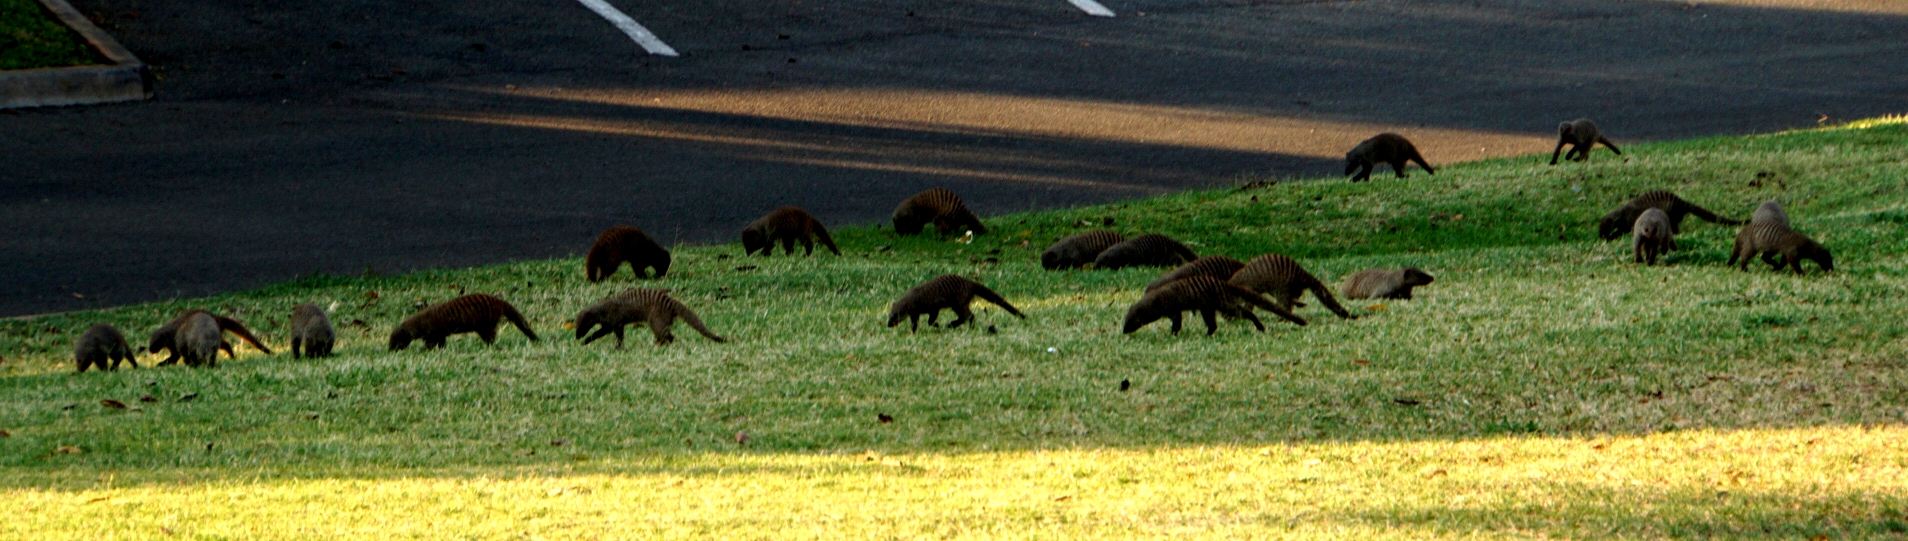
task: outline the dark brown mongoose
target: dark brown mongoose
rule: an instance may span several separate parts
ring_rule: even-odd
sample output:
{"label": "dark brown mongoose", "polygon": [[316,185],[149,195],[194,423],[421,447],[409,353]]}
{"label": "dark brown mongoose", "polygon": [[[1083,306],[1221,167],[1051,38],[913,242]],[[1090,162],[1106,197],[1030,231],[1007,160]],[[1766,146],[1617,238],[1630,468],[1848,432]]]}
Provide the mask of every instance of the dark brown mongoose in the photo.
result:
{"label": "dark brown mongoose", "polygon": [[1833,271],[1832,255],[1825,247],[1788,227],[1770,223],[1747,225],[1739,232],[1728,264],[1746,270],[1750,260],[1758,254],[1774,253],[1781,257],[1781,261],[1772,261],[1765,256],[1764,261],[1769,262],[1776,271],[1786,264],[1798,275],[1803,274],[1800,260],[1814,261],[1822,271]]}
{"label": "dark brown mongoose", "polygon": [[1175,240],[1160,234],[1142,234],[1103,250],[1094,260],[1095,269],[1109,270],[1132,266],[1173,267],[1197,259],[1197,255],[1189,248]]}
{"label": "dark brown mongoose", "polygon": [[1790,227],[1790,219],[1780,204],[1775,201],[1765,201],[1759,205],[1750,218],[1749,224],[1765,223],[1779,225],[1783,227]]}
{"label": "dark brown mongoose", "polygon": [[1176,335],[1182,327],[1182,313],[1189,310],[1198,311],[1207,327],[1209,336],[1217,331],[1216,314],[1224,313],[1250,321],[1258,330],[1265,331],[1264,324],[1251,312],[1251,305],[1263,308],[1287,320],[1302,326],[1308,322],[1252,291],[1210,276],[1192,276],[1169,283],[1148,292],[1128,310],[1123,326],[1123,333],[1129,334],[1161,318],[1169,319],[1172,323],[1171,332]]}
{"label": "dark brown mongoose", "polygon": [[1406,178],[1404,170],[1408,162],[1416,162],[1429,174],[1435,174],[1435,170],[1429,165],[1412,143],[1402,136],[1394,133],[1381,133],[1358,144],[1345,155],[1347,164],[1345,174],[1352,175],[1355,170],[1357,173],[1351,178],[1352,182],[1368,180],[1376,164],[1381,163],[1389,164],[1393,168],[1397,178]]}
{"label": "dark brown mongoose", "polygon": [[1633,227],[1633,262],[1644,263],[1653,266],[1660,255],[1676,249],[1674,238],[1667,214],[1660,209],[1651,208],[1644,211],[1636,221]]}
{"label": "dark brown mongoose", "polygon": [[336,332],[325,311],[314,304],[306,303],[294,308],[290,317],[291,347],[294,358],[309,357],[325,357],[331,355],[336,339]]}
{"label": "dark brown mongoose", "polygon": [[654,269],[654,278],[664,278],[670,266],[671,256],[668,250],[638,228],[624,225],[616,225],[601,233],[586,256],[586,278],[594,283],[615,274],[625,262],[629,263],[635,276],[640,279],[645,277],[647,269]]}
{"label": "dark brown mongoose", "polygon": [[805,255],[812,255],[815,239],[837,256],[840,252],[823,224],[802,208],[791,206],[784,206],[752,222],[741,231],[741,240],[745,249],[745,255],[752,255],[759,249],[763,256],[770,256],[775,243],[780,243],[786,255],[792,255],[797,241],[802,245]]}
{"label": "dark brown mongoose", "polygon": [[218,353],[223,344],[221,323],[213,316],[205,312],[199,312],[185,316],[184,320],[177,328],[174,340],[175,353],[181,357],[186,365],[190,367],[204,366],[208,368],[215,368]]}
{"label": "dark brown mongoose", "polygon": [[[182,357],[176,343],[177,329],[188,319],[197,314],[205,314],[211,316],[223,332],[230,332],[255,348],[268,355],[273,353],[239,321],[202,310],[188,310],[158,328],[149,337],[148,353],[168,352],[168,357],[156,365],[163,366],[178,362]],[[236,358],[230,345],[221,340],[220,347],[229,357]]]}
{"label": "dark brown mongoose", "polygon": [[[647,323],[658,347],[674,342],[672,329],[675,319],[680,318],[692,328],[713,342],[727,342],[724,338],[708,329],[693,310],[670,296],[668,289],[633,289],[605,299],[584,309],[575,317],[574,324],[576,337],[586,344],[613,333],[616,339],[616,349],[623,349],[626,325]],[[600,330],[586,337],[589,331],[599,326]]]}
{"label": "dark brown mongoose", "polygon": [[930,326],[939,326],[935,322],[941,309],[950,309],[957,317],[948,324],[947,328],[952,329],[975,319],[969,307],[974,297],[978,296],[1002,308],[1011,314],[1024,319],[1024,315],[994,291],[981,284],[958,275],[948,274],[936,277],[906,292],[892,305],[887,326],[893,328],[905,317],[910,323],[911,332],[918,331],[919,315],[927,315]]}
{"label": "dark brown mongoose", "polygon": [[133,368],[139,368],[134,353],[121,332],[112,325],[105,323],[98,323],[89,327],[78,339],[75,346],[75,358],[77,365],[77,372],[82,373],[94,366],[103,371],[116,371],[122,361],[130,363]]}
{"label": "dark brown mongoose", "polygon": [[1599,222],[1599,237],[1604,240],[1614,240],[1632,229],[1636,219],[1648,208],[1662,209],[1669,217],[1672,234],[1681,234],[1680,225],[1686,216],[1693,215],[1704,220],[1723,225],[1743,225],[1742,221],[1719,216],[1708,210],[1684,200],[1669,191],[1653,190],[1639,195],[1602,217]]}
{"label": "dark brown mongoose", "polygon": [[1434,277],[1421,269],[1414,267],[1404,267],[1396,270],[1386,269],[1370,269],[1357,272],[1347,277],[1341,289],[1343,296],[1348,299],[1412,299],[1413,288],[1433,283]]}
{"label": "dark brown mongoose", "polygon": [[1599,142],[1620,156],[1621,152],[1615,145],[1602,135],[1596,124],[1588,118],[1580,118],[1575,120],[1561,123],[1558,128],[1559,140],[1549,165],[1556,165],[1565,145],[1571,145],[1571,149],[1561,155],[1565,160],[1585,161],[1589,151]]}
{"label": "dark brown mongoose", "polygon": [[920,233],[925,225],[931,223],[935,225],[939,234],[946,235],[956,232],[964,226],[977,235],[985,234],[987,230],[978,217],[968,210],[961,198],[952,192],[941,188],[931,188],[908,198],[898,205],[892,215],[892,222],[898,234],[911,235]]}
{"label": "dark brown mongoose", "polygon": [[1357,319],[1340,305],[1332,294],[1319,279],[1302,268],[1295,260],[1281,254],[1266,254],[1254,258],[1230,278],[1229,282],[1253,291],[1269,295],[1274,303],[1289,311],[1296,306],[1305,306],[1296,300],[1307,290],[1329,310],[1344,319]]}
{"label": "dark brown mongoose", "polygon": [[391,351],[403,350],[414,340],[423,340],[426,349],[443,347],[449,335],[474,332],[488,345],[494,343],[500,321],[506,318],[533,342],[539,339],[521,314],[509,303],[490,295],[478,293],[466,295],[424,308],[403,321],[391,334],[389,345]]}
{"label": "dark brown mongoose", "polygon": [[1042,268],[1049,270],[1054,270],[1078,268],[1094,262],[1098,255],[1107,249],[1126,240],[1122,235],[1111,231],[1095,230],[1078,234],[1059,240],[1042,252],[1041,257]]}
{"label": "dark brown mongoose", "polygon": [[1143,291],[1150,292],[1174,281],[1195,276],[1208,276],[1223,281],[1228,279],[1240,269],[1244,267],[1245,263],[1226,256],[1206,256],[1191,261],[1163,274],[1160,278],[1148,284]]}

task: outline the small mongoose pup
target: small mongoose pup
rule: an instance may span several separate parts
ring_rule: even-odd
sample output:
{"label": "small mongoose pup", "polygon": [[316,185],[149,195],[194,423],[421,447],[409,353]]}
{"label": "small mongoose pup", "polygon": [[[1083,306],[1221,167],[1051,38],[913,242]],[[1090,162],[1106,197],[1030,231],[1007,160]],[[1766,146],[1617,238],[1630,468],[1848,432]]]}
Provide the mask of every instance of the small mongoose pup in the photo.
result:
{"label": "small mongoose pup", "polygon": [[1240,269],[1244,267],[1245,263],[1226,256],[1206,256],[1194,260],[1165,273],[1158,279],[1146,286],[1144,291],[1149,292],[1181,279],[1197,276],[1206,276],[1216,278],[1222,281],[1227,280]]}
{"label": "small mongoose pup", "polygon": [[326,357],[331,354],[336,340],[336,332],[325,311],[314,304],[307,303],[296,306],[291,313],[289,325],[291,332],[291,350],[295,358],[308,357]]}
{"label": "small mongoose pup", "polygon": [[174,340],[174,352],[181,357],[188,367],[197,367],[202,365],[208,368],[216,368],[217,355],[223,344],[221,323],[208,312],[198,312],[187,315],[177,328]]}
{"label": "small mongoose pup", "polygon": [[[156,329],[149,337],[148,352],[156,354],[162,351],[168,351],[168,357],[156,365],[163,366],[179,362],[181,355],[176,336],[180,326],[195,315],[204,314],[211,317],[223,332],[230,332],[248,344],[268,355],[273,352],[267,347],[240,322],[234,319],[216,315],[204,310],[188,310]],[[218,348],[225,351],[229,357],[236,358],[230,345],[221,339]]]}
{"label": "small mongoose pup", "polygon": [[1832,255],[1825,247],[1788,227],[1770,223],[1751,223],[1739,232],[1728,264],[1745,271],[1751,259],[1758,254],[1776,253],[1782,261],[1772,261],[1765,255],[1764,259],[1776,270],[1787,264],[1797,275],[1804,274],[1800,260],[1814,261],[1822,271],[1833,271]]}
{"label": "small mongoose pup", "polygon": [[1142,234],[1110,247],[1103,251],[1094,259],[1095,269],[1110,270],[1133,266],[1172,267],[1197,259],[1197,255],[1189,248],[1175,240],[1161,234]]}
{"label": "small mongoose pup", "polygon": [[1400,269],[1368,269],[1354,273],[1346,278],[1341,290],[1344,297],[1350,299],[1412,299],[1413,288],[1430,284],[1434,281],[1434,277],[1421,269],[1407,266]]}
{"label": "small mongoose pup", "polygon": [[[1197,311],[1205,322],[1209,335],[1214,334],[1218,327],[1215,315],[1222,313],[1248,320],[1260,331],[1266,330],[1263,324],[1251,311],[1250,306],[1260,307],[1296,324],[1303,326],[1308,322],[1250,290],[1209,276],[1193,276],[1169,283],[1148,292],[1128,310],[1123,325],[1123,333],[1129,334],[1161,318],[1169,319],[1172,323],[1171,332],[1176,335],[1182,327],[1182,313],[1189,310]],[[1240,304],[1250,305],[1241,309]]]}
{"label": "small mongoose pup", "polygon": [[1575,120],[1561,123],[1558,128],[1559,140],[1549,165],[1557,165],[1560,151],[1567,145],[1571,145],[1571,149],[1561,155],[1566,160],[1585,161],[1589,151],[1599,142],[1619,156],[1621,152],[1615,145],[1602,135],[1596,124],[1588,118],[1580,118]]}
{"label": "small mongoose pup", "polygon": [[617,225],[606,230],[600,234],[586,256],[586,278],[592,282],[598,282],[616,273],[624,262],[629,263],[635,276],[640,279],[645,277],[647,269],[654,268],[654,278],[663,278],[670,266],[671,258],[670,252],[641,230],[635,227],[624,225]]}
{"label": "small mongoose pup", "polygon": [[976,235],[986,234],[987,230],[978,217],[968,210],[961,198],[950,191],[940,188],[931,188],[906,199],[896,207],[891,218],[897,233],[904,235],[912,235],[920,233],[925,225],[931,223],[935,225],[939,234],[946,235],[953,233],[964,227]]}
{"label": "small mongoose pup", "polygon": [[1376,164],[1385,163],[1392,167],[1397,178],[1406,178],[1404,170],[1408,162],[1416,162],[1429,174],[1435,174],[1435,170],[1429,165],[1412,143],[1402,136],[1394,133],[1381,133],[1358,144],[1345,155],[1347,164],[1345,174],[1352,175],[1355,170],[1357,173],[1351,178],[1352,182],[1368,180]]}
{"label": "small mongoose pup", "polygon": [[958,275],[946,274],[934,278],[906,292],[892,305],[887,326],[893,328],[905,317],[910,322],[910,332],[918,331],[919,315],[927,315],[930,326],[939,326],[936,322],[941,309],[950,309],[957,317],[946,326],[951,330],[974,319],[969,307],[973,298],[977,296],[1004,309],[1009,313],[1024,319],[1024,315],[994,291],[981,284]]}
{"label": "small mongoose pup", "polygon": [[98,323],[89,327],[76,341],[74,354],[78,373],[83,373],[95,365],[100,371],[116,371],[122,361],[130,363],[133,368],[139,368],[134,353],[122,333],[112,325],[105,323]]}
{"label": "small mongoose pup", "polygon": [[449,335],[475,332],[486,345],[494,344],[500,321],[506,318],[533,342],[539,339],[521,314],[509,303],[491,295],[477,293],[455,298],[423,309],[402,321],[390,336],[389,347],[391,351],[404,350],[413,340],[423,340],[426,349],[443,347]]}
{"label": "small mongoose pup", "polygon": [[1790,227],[1789,217],[1779,203],[1775,201],[1765,201],[1759,205],[1753,213],[1748,223],[1753,224],[1772,224],[1784,227]]}
{"label": "small mongoose pup", "polygon": [[1305,305],[1297,301],[1305,291],[1311,291],[1314,297],[1332,312],[1344,319],[1357,319],[1340,305],[1332,294],[1319,279],[1302,268],[1295,260],[1280,254],[1266,254],[1254,258],[1232,276],[1228,281],[1252,291],[1269,295],[1276,304],[1288,311]]}
{"label": "small mongoose pup", "polygon": [[1654,208],[1662,210],[1669,216],[1672,234],[1681,234],[1680,225],[1686,216],[1693,215],[1704,220],[1723,225],[1743,225],[1742,221],[1719,216],[1704,208],[1688,202],[1668,191],[1654,190],[1641,194],[1602,217],[1599,222],[1599,237],[1605,241],[1614,240],[1632,228],[1637,218],[1647,209]]}
{"label": "small mongoose pup", "polygon": [[[616,339],[616,349],[623,349],[626,325],[647,323],[657,346],[667,345],[675,341],[672,330],[675,319],[679,318],[708,339],[718,343],[727,341],[706,327],[695,312],[669,295],[669,289],[633,289],[605,299],[582,310],[574,319],[575,335],[586,344],[612,333]],[[586,337],[590,330],[599,326],[600,330]]]}
{"label": "small mongoose pup", "polygon": [[797,241],[802,245],[805,255],[812,255],[815,239],[835,255],[840,255],[839,250],[822,223],[801,207],[783,206],[749,224],[741,231],[741,240],[745,249],[745,255],[753,255],[758,249],[764,257],[771,255],[774,245],[779,241],[786,255],[792,255]]}
{"label": "small mongoose pup", "polygon": [[1059,240],[1042,252],[1041,257],[1042,268],[1049,270],[1072,269],[1094,263],[1098,255],[1107,249],[1126,240],[1122,235],[1111,231],[1101,230],[1091,230]]}
{"label": "small mongoose pup", "polygon": [[1645,263],[1652,266],[1656,263],[1658,256],[1676,249],[1674,238],[1667,214],[1660,209],[1649,208],[1640,215],[1633,226],[1633,262]]}

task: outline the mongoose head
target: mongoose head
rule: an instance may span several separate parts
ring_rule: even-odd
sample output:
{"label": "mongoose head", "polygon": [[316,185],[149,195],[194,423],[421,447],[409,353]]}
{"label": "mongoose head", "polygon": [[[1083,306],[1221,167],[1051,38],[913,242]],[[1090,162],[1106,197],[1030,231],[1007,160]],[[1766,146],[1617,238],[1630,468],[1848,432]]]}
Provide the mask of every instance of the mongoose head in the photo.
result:
{"label": "mongoose head", "polygon": [[575,335],[576,339],[584,339],[589,332],[602,323],[602,315],[592,308],[578,314],[574,321]]}
{"label": "mongoose head", "polygon": [[400,328],[393,331],[389,340],[389,351],[400,351],[408,347],[415,337],[406,329]]}
{"label": "mongoose head", "polygon": [[1343,175],[1351,175],[1359,168],[1359,161],[1357,158],[1357,151],[1348,152],[1345,157],[1347,163]]}
{"label": "mongoose head", "polygon": [[1057,251],[1049,250],[1041,254],[1041,262],[1043,269],[1050,270],[1058,269],[1061,263],[1061,255]]}
{"label": "mongoose head", "polygon": [[891,309],[887,323],[887,327],[892,328],[897,326],[907,315],[905,310],[901,303],[896,303]]}
{"label": "mongoose head", "polygon": [[762,231],[753,229],[745,230],[741,233],[741,241],[745,250],[745,255],[753,255],[758,249],[767,251],[771,248],[771,244]]}
{"label": "mongoose head", "polygon": [[1815,261],[1823,271],[1834,271],[1831,253],[1824,247],[1813,241],[1809,241],[1797,250],[1797,257],[1806,260]]}
{"label": "mongoose head", "polygon": [[1158,320],[1161,316],[1147,309],[1140,303],[1130,308],[1124,320],[1122,331],[1123,334],[1130,334],[1151,323]]}
{"label": "mongoose head", "polygon": [[1561,122],[1559,126],[1558,131],[1560,138],[1574,140],[1574,127],[1572,122]]}
{"label": "mongoose head", "polygon": [[1613,240],[1623,235],[1630,227],[1634,225],[1634,219],[1627,223],[1623,219],[1623,212],[1621,210],[1610,213],[1599,220],[1599,237],[1603,240]]}
{"label": "mongoose head", "polygon": [[1430,284],[1434,281],[1434,277],[1419,268],[1413,267],[1404,267],[1402,276],[1404,284],[1410,286],[1418,286]]}

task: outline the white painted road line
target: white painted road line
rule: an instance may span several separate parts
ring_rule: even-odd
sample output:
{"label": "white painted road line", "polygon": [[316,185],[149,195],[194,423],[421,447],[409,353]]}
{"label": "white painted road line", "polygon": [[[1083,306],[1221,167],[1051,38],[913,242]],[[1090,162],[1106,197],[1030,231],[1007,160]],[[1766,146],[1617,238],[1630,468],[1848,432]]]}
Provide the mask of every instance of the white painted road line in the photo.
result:
{"label": "white painted road line", "polygon": [[[679,57],[679,52],[660,40],[657,36],[628,16],[603,0],[576,0],[606,19],[626,34],[650,54],[671,57]],[[1076,2],[1083,1],[1091,2],[1091,0],[1075,0]]]}
{"label": "white painted road line", "polygon": [[1094,0],[1068,0],[1074,5],[1088,14],[1093,16],[1106,17],[1115,17],[1115,13],[1110,10],[1101,4]]}

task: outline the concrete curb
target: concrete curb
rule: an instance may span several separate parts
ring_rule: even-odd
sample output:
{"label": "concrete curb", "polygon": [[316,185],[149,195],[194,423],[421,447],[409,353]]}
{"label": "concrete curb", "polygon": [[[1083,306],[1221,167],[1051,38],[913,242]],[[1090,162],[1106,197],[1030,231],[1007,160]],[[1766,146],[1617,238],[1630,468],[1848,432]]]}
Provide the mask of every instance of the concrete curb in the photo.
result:
{"label": "concrete curb", "polygon": [[91,23],[65,0],[38,0],[47,10],[80,35],[95,50],[112,63],[107,66],[86,66],[0,71],[0,109],[13,108],[91,104],[149,99],[152,95],[150,73],[145,64],[110,36]]}

